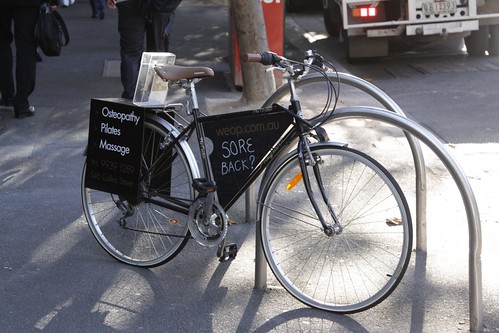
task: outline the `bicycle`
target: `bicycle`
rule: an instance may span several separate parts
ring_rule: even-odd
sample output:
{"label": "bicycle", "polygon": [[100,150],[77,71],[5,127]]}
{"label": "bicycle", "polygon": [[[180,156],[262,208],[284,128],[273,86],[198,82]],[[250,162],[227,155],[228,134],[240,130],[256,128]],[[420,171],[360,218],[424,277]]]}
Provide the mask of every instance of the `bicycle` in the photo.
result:
{"label": "bicycle", "polygon": [[[93,235],[106,252],[121,262],[142,267],[152,267],[164,264],[175,257],[192,237],[203,246],[218,247],[217,254],[221,261],[235,259],[238,245],[224,243],[229,226],[226,212],[258,177],[262,175],[257,204],[257,221],[260,225],[262,244],[267,262],[278,281],[295,298],[311,307],[338,313],[351,313],[365,310],[381,302],[397,287],[407,269],[412,249],[412,224],[407,202],[397,182],[381,164],[362,152],[350,148],[345,144],[331,142],[320,125],[329,121],[339,89],[331,79],[330,68],[321,56],[309,50],[303,62],[296,62],[269,52],[245,55],[245,61],[258,62],[285,73],[291,97],[289,108],[274,104],[271,108],[208,116],[199,111],[195,83],[215,75],[209,67],[156,66],[155,71],[161,79],[186,90],[190,97],[187,105],[175,104],[146,110],[138,190],[136,194],[112,193],[87,187],[85,182],[88,163],[84,167],[82,181],[82,201],[85,215]],[[294,85],[311,70],[324,74],[330,92],[324,109],[311,119],[303,119]],[[199,149],[201,171],[189,142],[194,137]],[[192,119],[188,120],[179,114],[183,108]],[[267,145],[264,152],[257,149],[263,140]]]}

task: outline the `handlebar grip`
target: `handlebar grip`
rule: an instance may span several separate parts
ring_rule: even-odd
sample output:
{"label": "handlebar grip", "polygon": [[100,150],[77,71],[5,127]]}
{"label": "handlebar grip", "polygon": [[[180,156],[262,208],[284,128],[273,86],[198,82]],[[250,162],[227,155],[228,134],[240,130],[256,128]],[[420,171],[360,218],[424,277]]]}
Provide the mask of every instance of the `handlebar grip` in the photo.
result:
{"label": "handlebar grip", "polygon": [[245,54],[242,56],[242,60],[245,62],[261,62],[262,60],[262,56],[261,54],[257,54],[247,53],[249,54]]}
{"label": "handlebar grip", "polygon": [[242,56],[242,60],[246,62],[258,62],[266,66],[273,65],[277,65],[283,58],[272,52],[265,51],[260,54],[245,54]]}

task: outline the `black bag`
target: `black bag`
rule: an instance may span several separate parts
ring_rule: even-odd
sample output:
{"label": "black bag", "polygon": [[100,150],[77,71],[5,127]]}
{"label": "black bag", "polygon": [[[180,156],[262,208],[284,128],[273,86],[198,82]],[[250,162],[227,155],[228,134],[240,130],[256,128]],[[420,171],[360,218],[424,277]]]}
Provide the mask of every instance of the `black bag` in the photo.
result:
{"label": "black bag", "polygon": [[49,4],[43,4],[40,9],[40,13],[35,30],[35,38],[39,47],[46,56],[59,56],[61,52],[62,46],[69,44],[69,34],[66,26],[61,16],[57,11],[51,12]]}

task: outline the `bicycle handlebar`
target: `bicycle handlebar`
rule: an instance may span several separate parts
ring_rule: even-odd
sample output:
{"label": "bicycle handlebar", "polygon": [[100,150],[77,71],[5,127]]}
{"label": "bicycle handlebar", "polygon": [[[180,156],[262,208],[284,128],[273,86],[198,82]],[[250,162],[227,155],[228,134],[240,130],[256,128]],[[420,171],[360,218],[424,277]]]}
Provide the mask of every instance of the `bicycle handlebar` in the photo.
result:
{"label": "bicycle handlebar", "polygon": [[279,56],[275,53],[266,51],[259,54],[255,54],[251,53],[245,54],[241,57],[244,62],[258,62],[264,65],[275,65],[285,59],[285,58]]}
{"label": "bicycle handlebar", "polygon": [[248,54],[244,54],[242,57],[242,60],[245,62],[261,62],[262,58],[261,54],[257,54],[249,53]]}
{"label": "bicycle handlebar", "polygon": [[[280,56],[272,52],[266,51],[259,54],[251,53],[244,54],[241,59],[245,62],[256,62],[260,63],[264,65],[270,65],[283,68],[287,67],[293,63],[284,57]],[[312,50],[308,50],[305,54],[305,58],[302,64],[308,68],[312,65],[316,65],[320,68],[324,68],[324,60],[322,56]],[[308,71],[308,69],[304,69],[305,75]]]}

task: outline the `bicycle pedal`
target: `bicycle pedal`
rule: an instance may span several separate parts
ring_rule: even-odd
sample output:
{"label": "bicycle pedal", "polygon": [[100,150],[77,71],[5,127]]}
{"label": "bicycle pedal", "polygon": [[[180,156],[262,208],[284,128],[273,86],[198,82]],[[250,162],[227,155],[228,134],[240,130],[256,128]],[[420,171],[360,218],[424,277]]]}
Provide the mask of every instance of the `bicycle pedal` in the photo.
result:
{"label": "bicycle pedal", "polygon": [[236,255],[237,255],[238,249],[237,245],[235,243],[231,243],[223,246],[220,246],[218,250],[217,255],[220,259],[219,260],[220,262],[224,262],[235,259]]}
{"label": "bicycle pedal", "polygon": [[216,183],[213,181],[208,180],[204,178],[196,178],[195,180],[194,178],[192,185],[195,190],[201,194],[205,194],[213,192],[215,192],[217,189]]}

